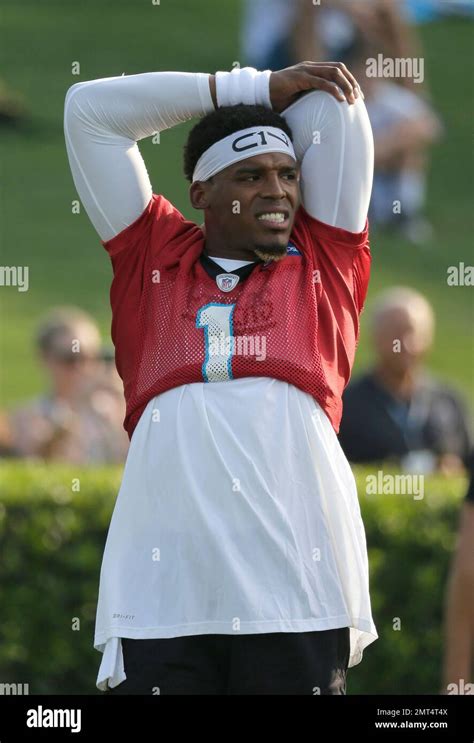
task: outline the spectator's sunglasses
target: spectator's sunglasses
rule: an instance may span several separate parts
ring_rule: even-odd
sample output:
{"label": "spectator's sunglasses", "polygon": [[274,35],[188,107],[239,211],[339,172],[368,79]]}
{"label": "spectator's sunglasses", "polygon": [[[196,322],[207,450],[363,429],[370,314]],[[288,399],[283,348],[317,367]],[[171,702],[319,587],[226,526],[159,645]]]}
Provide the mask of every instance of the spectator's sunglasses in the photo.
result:
{"label": "spectator's sunglasses", "polygon": [[62,351],[56,350],[50,354],[53,360],[65,365],[72,366],[82,362],[99,360],[102,356],[98,355],[85,354],[80,352],[75,352],[71,350]]}

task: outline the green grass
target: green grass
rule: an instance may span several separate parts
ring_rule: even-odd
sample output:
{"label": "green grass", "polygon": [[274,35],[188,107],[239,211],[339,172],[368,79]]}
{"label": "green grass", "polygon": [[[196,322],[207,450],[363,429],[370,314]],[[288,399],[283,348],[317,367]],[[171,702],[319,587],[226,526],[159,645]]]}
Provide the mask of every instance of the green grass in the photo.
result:
{"label": "green grass", "polygon": [[[3,128],[0,147],[1,177],[1,265],[29,265],[30,290],[22,294],[12,287],[0,287],[1,316],[0,339],[0,404],[9,405],[41,390],[43,382],[30,340],[40,313],[59,303],[77,304],[92,312],[99,322],[104,338],[108,340],[111,319],[108,294],[111,276],[110,262],[85,214],[72,215],[71,203],[76,196],[66,157],[62,127],[64,96],[69,86],[79,80],[167,69],[211,72],[230,68],[234,60],[240,60],[238,38],[239,0],[191,0],[163,0],[158,7],[148,2],[50,0],[43,2],[5,0],[3,18],[1,74],[9,84],[24,94],[31,109],[32,120],[17,132]],[[422,250],[397,239],[372,235],[373,271],[367,309],[376,293],[393,282],[418,287],[434,303],[438,318],[437,342],[431,358],[432,369],[441,376],[460,387],[472,404],[474,398],[472,346],[473,304],[471,287],[447,287],[446,268],[459,262],[472,263],[472,169],[470,122],[472,118],[471,27],[466,21],[454,19],[422,28],[426,47],[426,64],[434,99],[446,126],[445,140],[435,149],[429,188],[429,215],[436,229],[436,238]],[[160,146],[144,140],[140,145],[155,191],[165,193],[188,217],[200,219],[188,204],[187,186],[181,171],[181,149],[189,124],[163,134]],[[369,357],[364,321],[356,369],[366,364]],[[81,64],[81,76],[71,75],[71,64],[77,61]]]}

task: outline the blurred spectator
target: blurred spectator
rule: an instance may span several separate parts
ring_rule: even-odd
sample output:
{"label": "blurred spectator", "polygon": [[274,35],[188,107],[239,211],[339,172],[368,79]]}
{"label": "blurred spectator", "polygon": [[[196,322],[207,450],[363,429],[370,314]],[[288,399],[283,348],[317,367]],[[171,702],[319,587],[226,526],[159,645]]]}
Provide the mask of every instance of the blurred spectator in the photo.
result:
{"label": "blurred spectator", "polygon": [[98,329],[91,317],[79,309],[66,307],[54,309],[39,325],[36,340],[39,357],[49,379],[50,391],[11,412],[8,417],[8,431],[3,432],[3,442],[8,441],[10,453],[15,456],[79,464],[120,462],[125,459],[128,448],[128,439],[122,425],[124,406],[120,378],[110,370],[110,364],[103,360]]}
{"label": "blurred spectator", "polygon": [[10,425],[8,417],[4,412],[0,411],[0,457],[4,457],[11,456],[13,452],[13,447],[12,434]]}
{"label": "blurred spectator", "polygon": [[380,77],[367,77],[366,72],[367,59],[376,58],[376,49],[358,40],[347,57],[348,66],[359,81],[365,96],[365,101],[373,131],[375,147],[375,171],[369,219],[375,225],[399,229],[406,238],[415,243],[422,243],[431,238],[432,229],[423,214],[426,196],[426,175],[429,159],[429,147],[441,137],[442,129],[440,121],[426,100],[412,90]]}
{"label": "blurred spectator", "polygon": [[470,457],[470,480],[467,494],[462,507],[457,545],[452,559],[446,594],[445,617],[445,646],[443,672],[443,693],[454,694],[474,694],[474,523],[474,450]]}
{"label": "blurred spectator", "polygon": [[[380,51],[390,57],[419,57],[421,45],[417,33],[410,24],[402,3],[398,0],[325,0],[318,6],[310,0],[245,0],[241,33],[241,45],[245,63],[260,68],[279,69],[304,60],[320,61],[325,60],[345,61],[346,54],[352,47],[357,37],[361,35],[370,43],[375,43]],[[404,78],[399,81],[405,85],[412,85],[412,80]]]}
{"label": "blurred spectator", "polygon": [[24,97],[19,93],[10,88],[4,80],[0,77],[0,125],[5,125],[14,126],[19,122],[26,117],[27,113],[26,103]]}
{"label": "blurred spectator", "polygon": [[[335,60],[345,62],[361,85],[374,134],[375,146],[375,173],[369,218],[373,226],[399,230],[405,238],[416,244],[423,244],[431,238],[433,231],[424,214],[426,194],[426,175],[429,163],[429,149],[441,136],[442,128],[439,120],[426,99],[425,73],[421,42],[403,11],[403,6],[396,0],[327,0],[319,6],[308,0],[252,0],[246,4],[242,32],[244,63],[261,68],[279,69],[304,60]],[[380,53],[384,58],[416,60],[410,75],[390,78],[367,76],[367,60],[377,60]],[[394,64],[394,73],[400,72]]]}
{"label": "blurred spectator", "polygon": [[245,0],[243,10],[243,19],[241,29],[241,43],[243,58],[243,66],[250,65],[260,69],[267,69],[278,70],[303,60],[297,58],[298,51],[295,47],[293,35],[297,16],[299,9],[302,5],[299,0]]}
{"label": "blurred spectator", "polygon": [[343,396],[344,407],[340,433],[340,442],[349,460],[356,462],[391,460],[410,471],[427,472],[437,469],[449,474],[461,471],[468,458],[471,447],[468,412],[456,393],[427,374],[423,367],[423,361],[433,342],[434,334],[434,314],[431,306],[423,296],[412,289],[395,287],[382,294],[376,304],[372,318],[372,339],[376,357],[373,369],[349,385]]}
{"label": "blurred spectator", "polygon": [[[300,0],[299,11],[300,15],[305,16],[304,21],[296,25],[308,34],[312,33],[318,37],[317,47],[321,50],[324,58],[342,61],[349,64],[349,56],[358,39],[362,39],[368,46],[373,46],[376,52],[390,58],[416,58],[422,55],[422,44],[417,32],[410,23],[400,0],[327,0],[320,6],[314,6],[311,1]],[[393,81],[407,87],[414,87],[420,92],[420,84],[414,82],[413,77],[393,77]]]}

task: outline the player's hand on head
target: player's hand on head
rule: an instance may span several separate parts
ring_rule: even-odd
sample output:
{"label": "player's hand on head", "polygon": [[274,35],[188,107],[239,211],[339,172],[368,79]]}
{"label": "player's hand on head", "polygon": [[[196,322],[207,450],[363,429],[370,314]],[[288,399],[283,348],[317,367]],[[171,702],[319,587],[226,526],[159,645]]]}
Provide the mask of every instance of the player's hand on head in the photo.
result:
{"label": "player's hand on head", "polygon": [[270,77],[270,94],[273,110],[281,112],[295,101],[301,94],[314,90],[322,90],[331,94],[339,101],[346,101],[350,104],[354,104],[358,95],[363,95],[356,79],[343,63],[337,62],[328,62],[318,63],[305,61],[279,71],[273,72]]}

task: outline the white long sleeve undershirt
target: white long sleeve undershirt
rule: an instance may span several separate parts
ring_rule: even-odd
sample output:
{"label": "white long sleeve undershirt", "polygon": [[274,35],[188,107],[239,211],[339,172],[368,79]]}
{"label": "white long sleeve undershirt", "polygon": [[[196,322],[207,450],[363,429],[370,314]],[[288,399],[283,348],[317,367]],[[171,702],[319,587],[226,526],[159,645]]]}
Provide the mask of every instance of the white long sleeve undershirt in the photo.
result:
{"label": "white long sleeve undershirt", "polygon": [[[77,83],[67,91],[64,114],[65,141],[73,179],[80,199],[95,229],[103,241],[109,240],[138,218],[149,202],[153,192],[166,194],[166,184],[153,188],[137,142],[194,117],[201,117],[214,109],[207,73],[151,72],[127,76],[113,77]],[[359,233],[364,228],[371,192],[373,169],[373,138],[365,106],[360,97],[353,106],[336,100],[329,93],[314,91],[304,96],[282,113],[293,130],[295,152],[302,164],[301,191],[303,204],[310,215],[328,224]]]}

